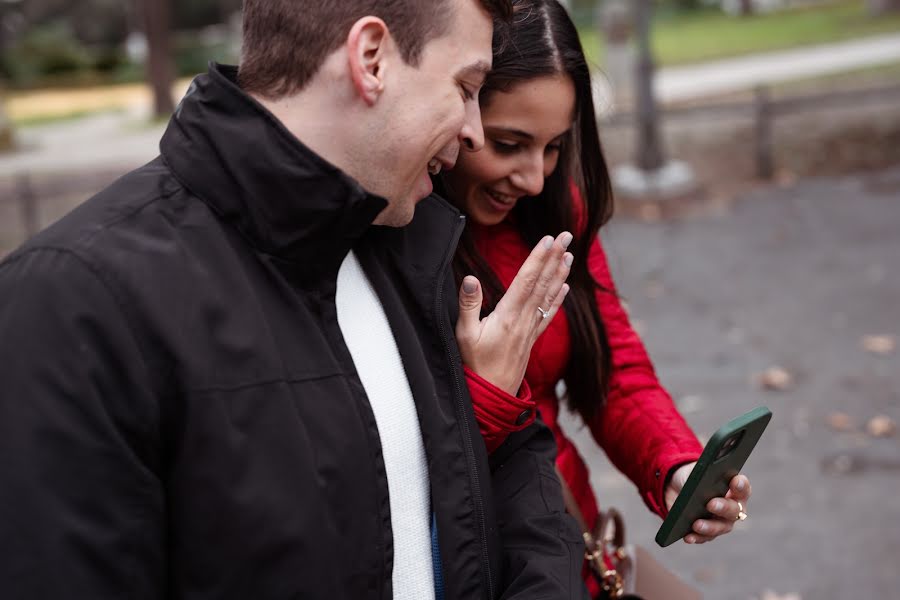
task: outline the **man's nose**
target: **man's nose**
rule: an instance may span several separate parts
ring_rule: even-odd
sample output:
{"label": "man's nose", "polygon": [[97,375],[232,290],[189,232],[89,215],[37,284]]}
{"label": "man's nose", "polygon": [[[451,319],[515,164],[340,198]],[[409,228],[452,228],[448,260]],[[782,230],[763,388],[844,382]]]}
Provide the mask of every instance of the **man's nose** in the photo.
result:
{"label": "man's nose", "polygon": [[482,149],[485,143],[480,108],[477,102],[466,102],[465,117],[462,129],[460,133],[460,140],[464,147],[472,151],[478,151]]}

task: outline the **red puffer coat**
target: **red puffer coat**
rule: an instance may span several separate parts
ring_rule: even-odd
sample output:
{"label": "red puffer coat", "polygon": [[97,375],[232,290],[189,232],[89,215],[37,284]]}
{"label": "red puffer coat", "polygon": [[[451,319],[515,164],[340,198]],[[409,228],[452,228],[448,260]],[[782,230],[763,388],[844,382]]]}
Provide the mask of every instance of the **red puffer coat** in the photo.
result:
{"label": "red puffer coat", "polygon": [[[631,326],[628,317],[617,296],[602,246],[598,239],[591,247],[588,261],[591,273],[605,291],[597,291],[596,299],[612,350],[613,369],[606,406],[589,425],[594,438],[607,454],[614,465],[636,484],[643,500],[652,511],[663,517],[667,511],[663,498],[665,479],[673,468],[698,459],[702,449],[696,437],[676,409],[670,396],[661,386],[640,338]],[[597,518],[598,508],[589,480],[587,468],[572,442],[564,435],[558,424],[560,405],[555,392],[557,384],[562,378],[570,355],[570,340],[567,317],[560,310],[532,350],[522,390],[517,399],[505,394],[471,372],[466,373],[481,431],[489,452],[499,446],[510,433],[525,426],[535,407],[553,432],[558,446],[557,466],[569,485],[585,518],[592,524]],[[508,220],[496,226],[482,227],[471,224],[479,251],[505,287],[509,286],[530,252],[515,227]]]}

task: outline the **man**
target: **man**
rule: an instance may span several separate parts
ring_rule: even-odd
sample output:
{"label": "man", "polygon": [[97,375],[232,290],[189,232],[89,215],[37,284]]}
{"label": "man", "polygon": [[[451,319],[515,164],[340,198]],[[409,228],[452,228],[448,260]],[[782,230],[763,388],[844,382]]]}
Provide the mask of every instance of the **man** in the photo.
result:
{"label": "man", "polygon": [[[538,424],[521,430],[489,462],[479,436],[452,332],[456,303],[448,266],[463,223],[458,213],[435,197],[415,205],[431,192],[428,174],[453,165],[460,144],[483,145],[476,95],[491,59],[492,14],[509,13],[503,0],[363,1],[245,0],[244,57],[239,71],[217,66],[195,80],[161,140],[161,157],[118,181],[20,249],[0,265],[0,513],[0,586],[3,598],[255,598],[567,598],[579,592],[580,540],[563,506],[552,469],[552,438]],[[528,318],[505,323],[508,335],[520,321],[534,331],[538,303],[559,309],[563,250],[559,243],[538,249],[515,299]],[[476,349],[495,368],[503,363],[501,328],[477,318],[476,294],[461,293],[464,326],[478,328]]]}

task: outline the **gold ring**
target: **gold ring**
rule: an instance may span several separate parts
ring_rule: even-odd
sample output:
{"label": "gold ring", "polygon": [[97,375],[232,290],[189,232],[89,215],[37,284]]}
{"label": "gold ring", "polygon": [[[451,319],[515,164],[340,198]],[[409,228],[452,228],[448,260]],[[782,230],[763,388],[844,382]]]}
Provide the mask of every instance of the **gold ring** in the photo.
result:
{"label": "gold ring", "polygon": [[735,520],[738,521],[743,521],[747,519],[748,515],[744,510],[743,504],[739,501],[738,500],[739,512]]}

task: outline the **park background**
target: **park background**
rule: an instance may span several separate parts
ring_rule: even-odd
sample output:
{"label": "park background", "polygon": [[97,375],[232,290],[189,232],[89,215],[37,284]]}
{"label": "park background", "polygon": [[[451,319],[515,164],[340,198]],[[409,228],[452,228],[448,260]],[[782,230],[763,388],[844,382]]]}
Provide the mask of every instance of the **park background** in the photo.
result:
{"label": "park background", "polygon": [[[700,438],[705,440],[721,423],[755,406],[767,404],[776,415],[746,469],[755,487],[748,518],[732,535],[705,546],[656,548],[652,540],[659,523],[574,417],[565,422],[588,462],[601,505],[618,507],[627,516],[629,541],[643,545],[714,599],[795,600],[898,597],[900,586],[900,440],[895,426],[900,414],[900,173],[900,3],[896,0],[570,0],[568,4],[594,68],[601,133],[617,188],[617,216],[601,233],[623,298],[667,388]],[[208,61],[235,62],[240,54],[240,0],[0,0],[0,257],[125,172],[152,159],[172,106]]]}

